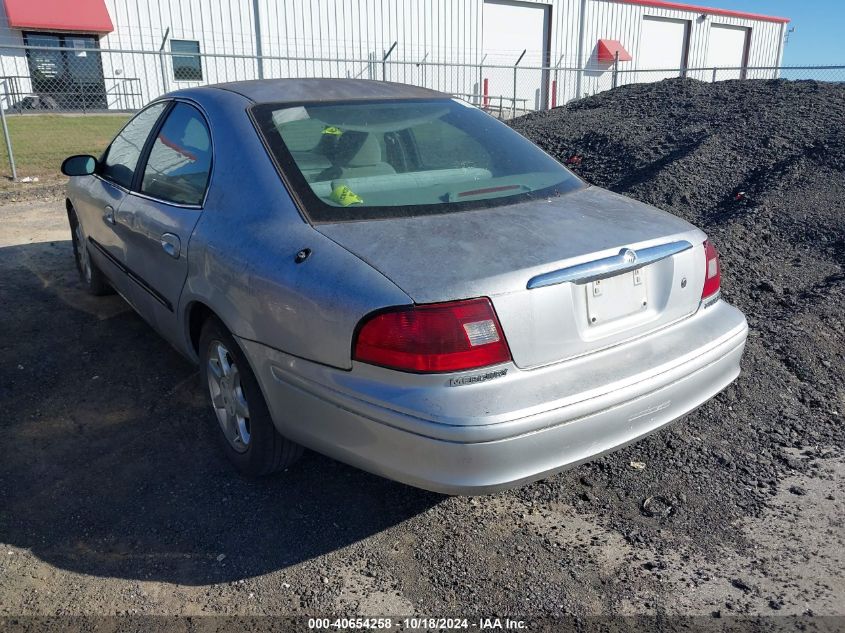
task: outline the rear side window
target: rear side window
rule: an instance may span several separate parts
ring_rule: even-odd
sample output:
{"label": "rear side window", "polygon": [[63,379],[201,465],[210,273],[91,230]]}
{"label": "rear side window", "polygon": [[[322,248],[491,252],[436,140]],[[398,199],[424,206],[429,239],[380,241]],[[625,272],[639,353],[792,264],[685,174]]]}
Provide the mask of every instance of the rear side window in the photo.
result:
{"label": "rear side window", "polygon": [[259,104],[251,108],[259,129],[304,212],[316,223],[446,213],[512,204],[531,199],[555,197],[584,186],[582,182],[539,148],[507,126],[471,106],[456,100],[446,98],[427,100],[356,101],[295,104]]}
{"label": "rear side window", "polygon": [[163,102],[154,104],[143,110],[128,123],[112,142],[101,163],[100,175],[105,178],[125,188],[130,188],[139,159],[150,134],[167,104]]}
{"label": "rear side window", "polygon": [[202,205],[210,174],[212,159],[211,141],[209,131],[202,115],[193,107],[184,103],[177,103],[168,115],[152,146],[141,184],[141,192],[164,201],[180,204]]}

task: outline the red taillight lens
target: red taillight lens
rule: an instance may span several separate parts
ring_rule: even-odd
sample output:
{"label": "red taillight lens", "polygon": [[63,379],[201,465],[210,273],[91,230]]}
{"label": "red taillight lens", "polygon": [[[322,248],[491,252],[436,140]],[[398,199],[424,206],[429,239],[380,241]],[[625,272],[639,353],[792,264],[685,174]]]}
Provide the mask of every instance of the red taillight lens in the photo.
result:
{"label": "red taillight lens", "polygon": [[405,371],[426,373],[458,371],[477,368],[509,361],[511,357],[507,343],[489,299],[482,298],[471,300],[403,307],[381,312],[365,319],[360,326],[354,345],[353,359],[358,361]]}
{"label": "red taillight lens", "polygon": [[720,270],[719,257],[715,247],[709,240],[704,241],[705,257],[705,280],[702,295],[702,300],[714,295],[720,288],[720,279],[721,275]]}

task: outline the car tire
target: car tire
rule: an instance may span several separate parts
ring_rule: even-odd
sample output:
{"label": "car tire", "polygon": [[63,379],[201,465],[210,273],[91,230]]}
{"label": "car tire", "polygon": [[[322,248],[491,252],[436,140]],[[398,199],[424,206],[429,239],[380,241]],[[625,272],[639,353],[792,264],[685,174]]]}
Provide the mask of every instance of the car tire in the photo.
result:
{"label": "car tire", "polygon": [[114,291],[107,279],[91,258],[82,227],[73,208],[68,208],[68,214],[74,255],[76,266],[82,285],[89,294],[96,296],[111,295]]}
{"label": "car tire", "polygon": [[201,380],[211,409],[217,436],[228,459],[242,474],[250,476],[264,476],[288,467],[297,461],[303,453],[303,447],[282,436],[277,431],[258,383],[244,354],[224,325],[217,318],[211,317],[204,323],[200,337],[199,348]]}

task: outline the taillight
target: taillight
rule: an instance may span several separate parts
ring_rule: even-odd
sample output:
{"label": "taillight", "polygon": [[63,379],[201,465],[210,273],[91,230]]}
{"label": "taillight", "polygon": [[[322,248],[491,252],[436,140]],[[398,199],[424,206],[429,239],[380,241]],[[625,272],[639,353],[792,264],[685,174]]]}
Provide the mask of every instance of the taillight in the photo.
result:
{"label": "taillight", "polygon": [[705,259],[705,280],[702,295],[702,300],[709,298],[716,294],[720,289],[720,270],[719,257],[715,247],[709,240],[704,241]]}
{"label": "taillight", "polygon": [[421,373],[448,372],[473,369],[509,361],[511,357],[505,337],[489,299],[480,298],[470,300],[396,308],[374,314],[361,322],[354,345],[353,358],[358,361],[405,371]]}

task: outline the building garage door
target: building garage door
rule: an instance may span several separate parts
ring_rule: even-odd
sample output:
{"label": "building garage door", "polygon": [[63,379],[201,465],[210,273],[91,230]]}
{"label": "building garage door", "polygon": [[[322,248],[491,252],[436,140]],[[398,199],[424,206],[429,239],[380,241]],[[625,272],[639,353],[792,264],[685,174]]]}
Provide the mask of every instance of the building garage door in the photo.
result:
{"label": "building garage door", "polygon": [[664,72],[656,72],[638,73],[640,81],[656,81],[666,78],[684,76],[687,62],[690,22],[686,20],[680,20],[650,17],[646,16],[643,20],[641,34],[639,60],[637,64],[638,69],[660,69]]}
{"label": "building garage door", "polygon": [[750,38],[750,28],[713,24],[710,29],[707,60],[707,67],[719,69],[716,76],[718,80],[727,79],[739,79],[744,78],[748,60],[748,45]]}
{"label": "building garage door", "polygon": [[[508,0],[485,0],[483,12],[483,53],[487,55],[485,64],[513,66],[524,49],[527,53],[519,65],[524,68],[548,65],[550,5],[520,2]],[[547,84],[547,74],[539,70],[518,70],[517,75],[517,109],[540,109],[546,102]],[[498,107],[498,97],[503,96],[509,99],[513,96],[513,72],[503,68],[492,68],[484,72],[489,84],[489,93],[495,103],[490,104]],[[507,108],[512,105],[510,101],[505,101]]]}

